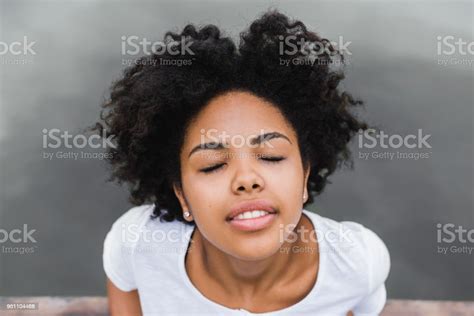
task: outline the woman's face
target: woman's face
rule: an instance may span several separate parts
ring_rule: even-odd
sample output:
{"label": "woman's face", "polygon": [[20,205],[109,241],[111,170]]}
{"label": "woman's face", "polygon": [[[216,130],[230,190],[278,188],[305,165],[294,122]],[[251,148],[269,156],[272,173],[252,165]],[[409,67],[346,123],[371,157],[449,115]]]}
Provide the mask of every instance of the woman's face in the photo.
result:
{"label": "woman's face", "polygon": [[[194,220],[199,231],[206,240],[223,252],[243,260],[259,260],[270,256],[278,251],[291,230],[300,220],[306,186],[310,170],[304,174],[296,133],[277,109],[266,101],[250,93],[233,91],[215,98],[203,109],[189,127],[184,142],[180,156],[181,168],[182,192],[175,186],[175,192],[184,211],[188,211],[192,214],[187,220]],[[256,141],[252,141],[255,137],[267,133],[276,133]],[[225,148],[220,148],[214,143],[223,143]]]}

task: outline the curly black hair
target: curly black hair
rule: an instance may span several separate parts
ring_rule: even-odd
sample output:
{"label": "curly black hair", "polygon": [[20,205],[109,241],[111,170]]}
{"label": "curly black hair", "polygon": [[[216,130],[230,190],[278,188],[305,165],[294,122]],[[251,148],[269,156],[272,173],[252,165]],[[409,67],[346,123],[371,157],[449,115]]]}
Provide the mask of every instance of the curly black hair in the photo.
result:
{"label": "curly black hair", "polygon": [[[123,77],[113,83],[109,99],[103,103],[100,119],[93,128],[106,138],[111,135],[116,146],[108,149],[112,173],[110,180],[128,184],[130,189],[130,203],[138,205],[148,202],[155,204],[153,217],[168,221],[178,220],[187,223],[182,216],[179,202],[173,191],[173,183],[181,188],[179,157],[185,134],[190,122],[213,98],[231,91],[245,91],[269,101],[280,110],[296,132],[304,169],[311,167],[308,183],[309,197],[305,205],[313,202],[313,196],[321,193],[328,181],[328,177],[343,164],[353,167],[348,143],[358,131],[367,129],[366,123],[358,119],[351,109],[364,103],[337,88],[344,75],[342,71],[332,69],[336,60],[344,65],[344,56],[327,40],[308,30],[300,20],[293,21],[274,8],[264,13],[250,25],[249,29],[241,33],[238,49],[231,38],[222,36],[219,28],[213,24],[197,28],[192,24],[186,25],[181,33],[166,32],[163,42],[168,45],[184,39],[190,50],[180,54],[170,51],[155,53],[142,57],[134,64],[125,69]],[[326,48],[315,53],[314,45]],[[294,43],[304,44],[296,49]]]}

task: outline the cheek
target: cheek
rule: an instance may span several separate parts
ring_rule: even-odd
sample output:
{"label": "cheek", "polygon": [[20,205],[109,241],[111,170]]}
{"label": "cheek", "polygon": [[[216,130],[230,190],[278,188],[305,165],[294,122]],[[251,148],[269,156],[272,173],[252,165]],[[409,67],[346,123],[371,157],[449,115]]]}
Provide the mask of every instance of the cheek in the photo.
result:
{"label": "cheek", "polygon": [[299,164],[294,161],[289,161],[280,168],[276,169],[272,172],[268,172],[268,183],[272,188],[274,190],[283,197],[292,199],[298,195],[301,191],[301,197],[303,193],[302,190],[304,182],[304,176],[302,168]]}
{"label": "cheek", "polygon": [[219,220],[222,221],[224,217],[222,208],[225,203],[227,195],[226,194],[226,187],[221,184],[217,184],[215,180],[209,181],[204,177],[189,177],[187,178],[183,178],[187,201],[192,212],[195,222],[204,229],[210,228],[214,227]]}
{"label": "cheek", "polygon": [[[203,173],[192,171],[194,172],[185,172],[182,174],[183,184],[186,189],[186,195],[188,198],[189,202],[194,201],[202,203],[208,201],[213,201],[212,197],[216,198],[216,192],[223,191],[222,180],[223,182],[222,176],[211,175],[207,175]],[[209,200],[210,196],[212,198]]]}

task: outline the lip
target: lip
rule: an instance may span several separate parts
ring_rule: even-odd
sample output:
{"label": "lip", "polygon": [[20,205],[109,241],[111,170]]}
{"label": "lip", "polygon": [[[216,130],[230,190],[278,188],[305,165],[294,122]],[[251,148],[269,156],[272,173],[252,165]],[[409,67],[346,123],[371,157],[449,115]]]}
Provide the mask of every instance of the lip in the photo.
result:
{"label": "lip", "polygon": [[[256,200],[244,201],[234,206],[229,213],[226,218],[226,221],[231,221],[237,216],[242,213],[250,211],[258,210],[262,210],[266,211],[270,213],[270,215],[273,215],[277,212],[275,208],[268,200],[260,199],[261,200]],[[262,216],[264,217],[268,216],[267,214],[266,216]]]}
{"label": "lip", "polygon": [[238,230],[243,231],[249,232],[258,231],[263,229],[271,225],[277,215],[276,213],[270,213],[260,217],[248,219],[233,219],[228,222],[230,226]]}

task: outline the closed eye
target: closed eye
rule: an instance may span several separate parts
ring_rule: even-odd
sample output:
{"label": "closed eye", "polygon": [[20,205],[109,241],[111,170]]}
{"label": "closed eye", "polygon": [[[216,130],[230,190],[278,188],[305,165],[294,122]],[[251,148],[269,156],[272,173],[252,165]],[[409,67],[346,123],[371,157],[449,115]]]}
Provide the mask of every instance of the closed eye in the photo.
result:
{"label": "closed eye", "polygon": [[285,159],[285,158],[280,156],[276,157],[276,156],[274,157],[270,157],[262,158],[262,160],[275,163],[276,162],[278,162]]}
{"label": "closed eye", "polygon": [[[210,173],[218,171],[225,163],[221,163],[202,169],[199,170],[199,171],[207,174]],[[284,157],[280,156],[274,156],[272,157],[268,156],[264,158],[261,158],[261,160],[269,163],[277,163],[285,159]]]}
{"label": "closed eye", "polygon": [[224,165],[223,162],[222,164],[218,164],[213,166],[202,169],[200,171],[204,173],[210,173],[218,169],[223,165]]}

